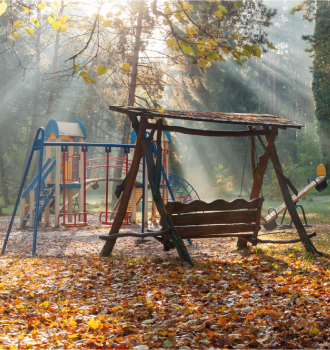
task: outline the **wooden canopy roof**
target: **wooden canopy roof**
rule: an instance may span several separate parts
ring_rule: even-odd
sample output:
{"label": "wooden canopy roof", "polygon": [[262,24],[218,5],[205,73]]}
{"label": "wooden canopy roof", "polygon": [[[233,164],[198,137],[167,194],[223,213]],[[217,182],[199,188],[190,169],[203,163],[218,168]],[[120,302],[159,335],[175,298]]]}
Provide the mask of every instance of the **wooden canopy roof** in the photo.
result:
{"label": "wooden canopy roof", "polygon": [[165,110],[161,115],[157,110],[155,110],[145,108],[125,106],[110,106],[109,109],[115,111],[126,114],[145,117],[151,119],[157,117],[173,119],[186,120],[221,123],[242,125],[275,126],[282,129],[291,128],[296,128],[300,129],[304,126],[295,122],[281,118],[272,115],[262,114],[236,113],[206,112]]}

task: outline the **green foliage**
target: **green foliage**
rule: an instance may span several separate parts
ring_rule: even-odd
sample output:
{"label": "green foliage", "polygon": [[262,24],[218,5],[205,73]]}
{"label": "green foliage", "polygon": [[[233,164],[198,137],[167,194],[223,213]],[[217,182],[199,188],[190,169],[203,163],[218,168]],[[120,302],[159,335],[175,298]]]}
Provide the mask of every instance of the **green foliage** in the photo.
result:
{"label": "green foliage", "polygon": [[[282,166],[284,174],[291,179],[295,187],[299,190],[307,185],[307,179],[310,177],[316,177],[316,167],[321,161],[321,154],[318,137],[315,124],[307,124],[306,129],[304,133],[296,144],[297,150],[297,162],[293,163],[292,157],[288,156],[281,159],[283,161]],[[279,187],[274,169],[273,168],[266,173],[264,189],[264,195],[272,199],[277,198],[281,198],[281,192]]]}

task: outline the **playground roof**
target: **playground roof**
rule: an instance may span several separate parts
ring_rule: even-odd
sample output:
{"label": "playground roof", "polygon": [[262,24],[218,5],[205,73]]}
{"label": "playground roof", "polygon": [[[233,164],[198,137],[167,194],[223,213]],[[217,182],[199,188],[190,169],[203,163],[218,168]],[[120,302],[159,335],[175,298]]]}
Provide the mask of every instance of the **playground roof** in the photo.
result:
{"label": "playground roof", "polygon": [[295,122],[281,118],[272,115],[264,114],[236,113],[207,112],[185,111],[164,110],[162,114],[155,110],[145,108],[126,106],[110,106],[109,109],[122,113],[138,116],[147,117],[148,119],[152,119],[156,117],[175,119],[199,121],[231,124],[246,125],[272,126],[276,126],[280,128],[296,128],[300,129],[304,126]]}

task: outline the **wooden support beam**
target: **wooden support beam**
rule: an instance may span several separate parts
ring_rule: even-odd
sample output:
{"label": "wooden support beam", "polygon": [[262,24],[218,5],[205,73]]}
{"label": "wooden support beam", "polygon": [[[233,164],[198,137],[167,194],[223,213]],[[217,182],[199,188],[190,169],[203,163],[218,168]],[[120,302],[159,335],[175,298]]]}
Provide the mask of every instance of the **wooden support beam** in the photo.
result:
{"label": "wooden support beam", "polygon": [[[148,178],[154,201],[156,205],[162,221],[164,223],[165,229],[169,229],[171,233],[170,236],[178,252],[181,259],[186,262],[193,267],[193,263],[189,254],[185,246],[181,237],[176,230],[168,214],[165,206],[162,199],[160,191],[160,181],[162,152],[161,141],[161,132],[157,137],[157,154],[156,165],[155,165],[152,153],[150,147],[146,138],[142,139],[141,143],[146,157],[148,173]],[[161,126],[163,121],[162,118],[156,122]],[[141,124],[145,118],[144,118],[141,118]]]}
{"label": "wooden support beam", "polygon": [[272,158],[277,167],[275,169],[278,181],[282,194],[285,203],[288,211],[295,226],[297,230],[301,240],[307,252],[311,253],[313,255],[324,255],[317,250],[309,238],[297,212],[296,207],[293,201],[286,182],[282,178],[276,169],[278,168],[282,170],[275,145],[274,143],[269,151]]}
{"label": "wooden support beam", "polygon": [[[113,223],[110,230],[109,235],[118,233],[121,227],[126,214],[127,208],[139,168],[140,162],[143,155],[143,150],[141,144],[142,139],[147,140],[145,139],[146,127],[146,122],[141,122],[138,128],[137,137],[137,143],[134,154],[131,167],[125,182],[125,186],[122,195],[118,210]],[[116,242],[116,239],[113,239],[106,242],[101,252],[100,251],[100,256],[110,256]]]}
{"label": "wooden support beam", "polygon": [[294,186],[291,182],[289,178],[285,177],[282,171],[277,165],[274,161],[267,148],[263,142],[261,138],[257,133],[257,130],[253,127],[251,127],[251,129],[256,135],[260,143],[264,150],[268,155],[273,164],[275,170],[278,174],[283,180],[283,181],[287,183],[287,184],[288,185],[297,197],[298,193],[298,192]]}
{"label": "wooden support beam", "polygon": [[[256,167],[253,178],[253,183],[251,192],[250,196],[250,200],[254,199],[259,197],[262,185],[265,172],[266,171],[269,159],[269,153],[265,152],[259,156],[259,161]],[[267,142],[267,150],[269,151],[272,146],[274,145],[276,137],[278,133],[278,127],[272,127],[268,136],[266,136]],[[237,242],[237,249],[243,249],[247,247],[247,241],[239,238]],[[264,129],[268,131],[268,128]]]}
{"label": "wooden support beam", "polygon": [[[221,131],[205,130],[195,129],[177,126],[162,125],[161,128],[162,131],[176,132],[186,134],[199,136],[216,137],[243,137],[252,136],[256,134],[250,130],[236,131]],[[147,129],[156,130],[160,130],[159,124],[149,123],[147,125]],[[269,129],[258,129],[257,132],[258,135],[269,135],[270,132]]]}

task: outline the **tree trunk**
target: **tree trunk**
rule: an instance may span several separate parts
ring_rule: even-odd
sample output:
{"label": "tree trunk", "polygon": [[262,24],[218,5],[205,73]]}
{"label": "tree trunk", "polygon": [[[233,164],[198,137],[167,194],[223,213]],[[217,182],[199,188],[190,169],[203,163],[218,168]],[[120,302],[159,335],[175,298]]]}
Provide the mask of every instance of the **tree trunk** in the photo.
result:
{"label": "tree trunk", "polygon": [[[1,184],[2,194],[4,198],[5,205],[9,205],[10,203],[9,193],[7,180],[6,177],[5,165],[3,155],[3,151],[1,151],[0,154],[0,168]],[[0,139],[1,141],[2,131],[5,129],[0,129]]]}
{"label": "tree trunk", "polygon": [[[136,37],[132,65],[132,71],[130,87],[129,92],[128,102],[128,106],[134,106],[135,100],[135,96],[137,80],[138,68],[140,47],[141,41],[142,24],[143,14],[143,10],[140,10],[138,17],[136,31]],[[129,139],[131,122],[128,114],[125,118],[124,128],[123,131],[122,144],[129,144]],[[121,178],[122,174],[122,169],[119,167],[114,169],[114,178]],[[119,148],[118,154],[118,158],[124,158],[124,150]],[[113,182],[113,193],[115,192],[114,190],[119,183]],[[123,164],[117,161],[117,165],[121,166]]]}
{"label": "tree trunk", "polygon": [[[48,122],[52,117],[52,115],[54,107],[55,99],[55,95],[58,78],[58,67],[59,59],[60,39],[61,31],[59,28],[56,33],[56,35],[54,47],[54,52],[52,64],[52,73],[51,77],[50,90],[46,115],[45,126],[46,126]],[[61,3],[61,8],[60,13],[61,17],[63,15],[64,1],[62,0]]]}
{"label": "tree trunk", "polygon": [[312,88],[315,102],[315,116],[317,120],[317,128],[320,141],[324,165],[326,166],[328,173],[330,170],[330,137],[330,106],[329,102],[330,80],[330,28],[330,4],[329,0],[319,1],[316,2],[316,8],[315,25],[313,47],[314,51]]}
{"label": "tree trunk", "polygon": [[[41,73],[40,69],[41,55],[41,14],[41,10],[37,8],[37,18],[39,22],[39,27],[36,31],[37,35],[36,36],[36,62],[35,66],[36,68],[35,83],[34,106],[32,118],[32,122],[29,137],[28,143],[26,151],[25,159],[22,171],[22,177],[23,177],[32,148],[38,127],[39,119],[40,93],[41,87]],[[38,4],[40,4],[42,0],[38,0]]]}

